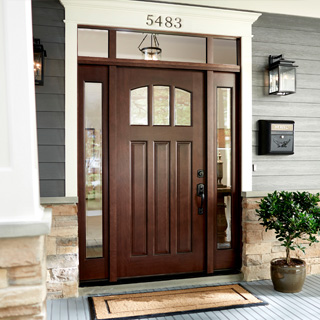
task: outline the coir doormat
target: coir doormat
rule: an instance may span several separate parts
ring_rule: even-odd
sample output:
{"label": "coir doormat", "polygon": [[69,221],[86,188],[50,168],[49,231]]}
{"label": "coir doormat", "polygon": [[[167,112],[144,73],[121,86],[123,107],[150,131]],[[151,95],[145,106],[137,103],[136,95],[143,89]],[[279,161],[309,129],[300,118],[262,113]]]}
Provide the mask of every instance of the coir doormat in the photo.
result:
{"label": "coir doormat", "polygon": [[231,308],[255,306],[267,304],[253,295],[248,291],[238,284],[229,285],[206,287],[178,290],[174,290],[142,293],[102,296],[89,298],[93,319],[97,320],[129,318],[141,318],[151,316],[162,316],[170,314],[175,314],[201,311],[218,310]]}

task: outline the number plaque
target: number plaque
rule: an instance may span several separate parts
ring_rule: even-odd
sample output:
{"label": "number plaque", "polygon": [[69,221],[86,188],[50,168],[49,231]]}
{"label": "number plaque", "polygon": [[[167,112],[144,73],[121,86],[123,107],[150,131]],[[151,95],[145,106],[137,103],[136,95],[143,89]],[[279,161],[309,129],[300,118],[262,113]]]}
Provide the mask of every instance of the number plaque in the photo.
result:
{"label": "number plaque", "polygon": [[159,28],[166,28],[170,29],[171,28],[180,29],[182,26],[182,20],[180,17],[164,16],[158,15],[160,16],[149,14],[148,13],[146,21],[146,25],[150,26],[154,25],[158,25]]}

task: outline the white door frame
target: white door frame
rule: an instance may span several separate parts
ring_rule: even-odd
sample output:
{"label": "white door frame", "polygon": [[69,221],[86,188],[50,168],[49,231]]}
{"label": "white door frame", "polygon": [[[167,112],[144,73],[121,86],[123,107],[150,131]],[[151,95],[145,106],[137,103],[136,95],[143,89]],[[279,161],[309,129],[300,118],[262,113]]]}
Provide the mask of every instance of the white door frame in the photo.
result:
{"label": "white door frame", "polygon": [[[190,33],[237,37],[241,38],[241,88],[242,122],[241,126],[242,152],[241,159],[242,165],[241,170],[242,182],[241,191],[252,191],[252,24],[261,15],[257,13],[209,8],[173,4],[132,1],[128,0],[60,0],[65,7],[66,53],[65,61],[66,65],[65,116],[66,156],[66,197],[77,197],[77,28],[79,24],[86,25],[120,27],[131,29],[146,29],[158,31],[165,31],[179,33]],[[156,16],[169,16],[181,18],[182,26],[178,29],[167,29],[158,25],[148,26],[146,20],[149,14]]]}

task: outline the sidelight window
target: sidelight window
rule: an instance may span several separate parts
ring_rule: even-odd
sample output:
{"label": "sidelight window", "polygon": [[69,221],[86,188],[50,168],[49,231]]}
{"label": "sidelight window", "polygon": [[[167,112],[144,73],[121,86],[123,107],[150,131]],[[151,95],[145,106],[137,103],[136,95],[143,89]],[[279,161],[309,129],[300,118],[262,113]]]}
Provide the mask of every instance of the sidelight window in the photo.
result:
{"label": "sidelight window", "polygon": [[102,251],[103,246],[102,219],[102,119],[102,84],[100,83],[85,82],[84,87],[84,91],[85,135],[85,177],[86,211],[86,258],[97,258],[103,256]]}
{"label": "sidelight window", "polygon": [[232,179],[232,160],[231,145],[232,141],[231,128],[232,93],[231,88],[221,88],[217,88],[217,153],[218,157],[217,162],[217,176],[218,180],[217,187],[218,198],[217,219],[217,235],[218,239],[217,243],[218,249],[224,249],[231,248],[231,209],[232,205],[231,201]]}

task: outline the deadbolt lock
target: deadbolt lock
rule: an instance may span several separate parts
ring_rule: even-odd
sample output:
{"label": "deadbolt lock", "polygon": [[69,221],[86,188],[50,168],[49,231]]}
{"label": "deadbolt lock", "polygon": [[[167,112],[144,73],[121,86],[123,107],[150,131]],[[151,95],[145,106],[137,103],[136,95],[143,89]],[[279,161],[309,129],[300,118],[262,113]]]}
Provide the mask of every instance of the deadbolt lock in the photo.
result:
{"label": "deadbolt lock", "polygon": [[205,173],[203,169],[199,169],[198,171],[197,169],[197,177],[200,178],[204,178],[205,174]]}

